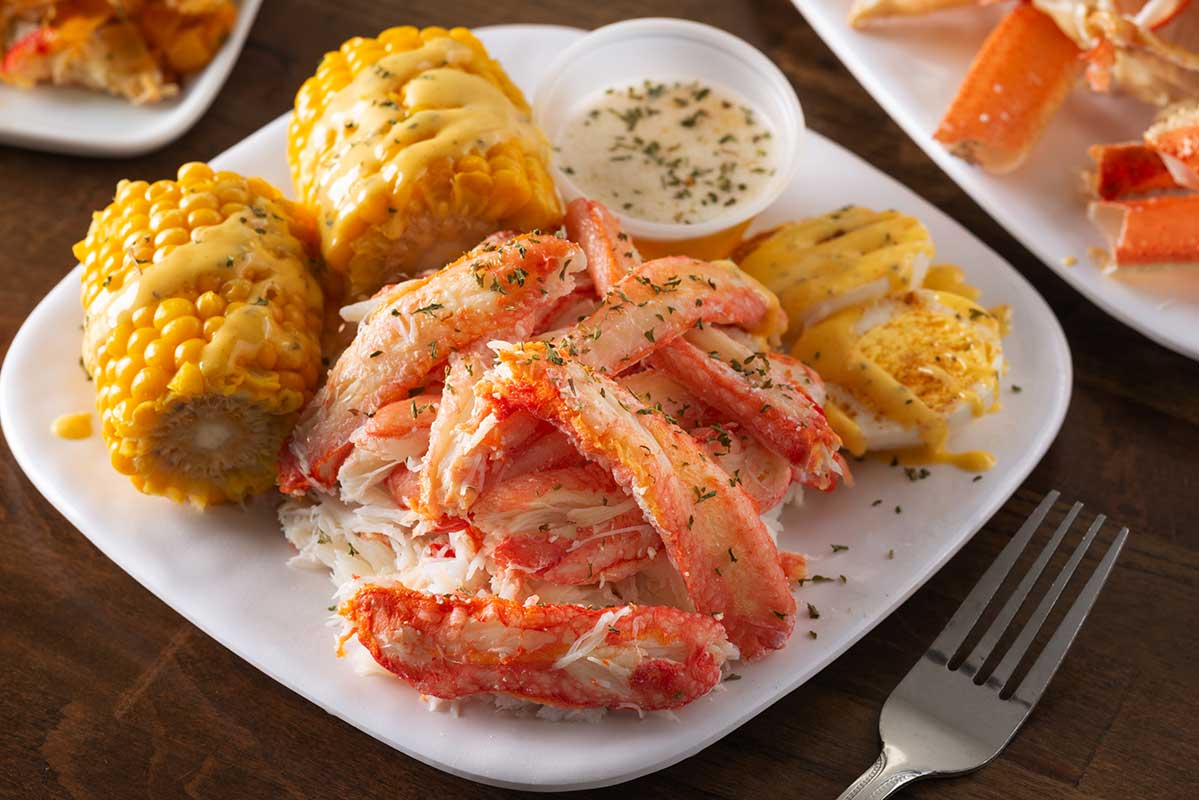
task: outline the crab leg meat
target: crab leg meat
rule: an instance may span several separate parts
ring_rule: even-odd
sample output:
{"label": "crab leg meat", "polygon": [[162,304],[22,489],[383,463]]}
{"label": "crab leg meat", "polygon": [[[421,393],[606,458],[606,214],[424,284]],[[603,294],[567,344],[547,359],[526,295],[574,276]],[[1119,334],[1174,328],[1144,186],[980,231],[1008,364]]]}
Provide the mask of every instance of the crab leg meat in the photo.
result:
{"label": "crab leg meat", "polygon": [[1051,18],[1027,3],[1019,3],[1004,18],[983,43],[934,136],[956,156],[996,174],[1009,172],[1018,167],[1079,76],[1082,63],[1080,50]]}
{"label": "crab leg meat", "polygon": [[577,585],[619,580],[640,570],[662,547],[660,539],[631,498],[624,494],[605,471],[593,464],[527,474],[500,483],[484,492],[472,508],[470,521],[493,546],[492,555],[501,566],[526,572],[540,579],[557,584]]}
{"label": "crab leg meat", "polygon": [[[633,365],[663,343],[682,335],[697,324],[714,323],[740,324],[773,333],[786,323],[774,297],[763,287],[729,262],[708,263],[681,256],[646,262],[619,281],[603,302],[589,317],[561,333],[550,335],[559,351],[600,372],[617,373]],[[517,414],[500,422],[485,404],[476,404],[469,419],[446,431],[460,441],[443,448],[432,442],[423,470],[449,476],[470,476],[471,484],[462,486],[455,478],[443,481],[442,490],[422,497],[431,513],[464,515],[482,485],[488,464],[502,453],[525,442],[534,429],[529,420]],[[444,457],[454,463],[441,463]]]}
{"label": "crab leg meat", "polygon": [[343,499],[363,501],[367,490],[388,478],[395,469],[407,470],[408,460],[421,458],[428,448],[429,433],[441,401],[441,394],[423,393],[413,397],[391,403],[382,407],[351,435],[352,450],[339,469],[338,482]]}
{"label": "crab leg meat", "polygon": [[527,234],[501,245],[489,244],[471,251],[455,262],[427,278],[404,282],[384,298],[360,327],[354,341],[333,366],[325,383],[304,413],[285,448],[279,483],[284,492],[301,493],[312,483],[330,488],[350,448],[350,436],[374,411],[419,386],[452,351],[510,327],[542,309],[551,307],[574,289],[573,274],[585,267],[583,254],[575,244],[553,236]]}
{"label": "crab leg meat", "polygon": [[1199,195],[1155,197],[1123,202],[1095,202],[1089,206],[1089,216],[1109,241],[1113,268],[1157,268],[1199,265]]}
{"label": "crab leg meat", "polygon": [[[807,485],[829,490],[834,484],[834,474],[849,475],[847,467],[835,456],[841,444],[819,407],[803,387],[823,385],[807,371],[799,381],[796,367],[756,354],[728,333],[708,327],[701,321],[681,339],[673,340],[657,349],[650,362],[671,374],[694,394],[741,424],[765,445],[784,455],[795,465],[798,478]],[[598,202],[577,199],[568,206],[567,232],[581,244],[588,260],[588,270],[598,290],[609,284],[624,286],[639,257],[634,248],[623,249],[628,238],[621,230],[618,221]],[[751,367],[754,357],[761,359]]]}
{"label": "crab leg meat", "polygon": [[1175,183],[1189,189],[1199,191],[1199,102],[1190,102],[1168,110],[1161,119],[1149,128],[1145,134],[1146,144],[1159,154]]}
{"label": "crab leg meat", "polygon": [[783,647],[795,623],[795,604],[779,563],[777,549],[759,517],[755,503],[738,484],[730,487],[727,474],[705,456],[693,439],[664,416],[642,407],[630,391],[544,342],[498,348],[499,362],[489,375],[486,389],[499,417],[523,410],[557,425],[584,455],[610,470],[619,486],[634,498],[661,537],[670,560],[681,575],[697,612],[719,614],[732,640],[749,659]]}
{"label": "crab leg meat", "polygon": [[833,489],[838,475],[848,479],[849,470],[838,453],[842,442],[828,423],[821,409],[801,385],[792,381],[791,376],[763,353],[756,353],[715,328],[692,332],[687,340],[671,342],[654,353],[649,363],[668,372],[701,399],[742,424],[764,445],[783,455],[796,468],[796,477],[805,485],[824,490]]}
{"label": "crab leg meat", "polygon": [[359,589],[339,610],[349,625],[343,639],[355,635],[379,664],[427,695],[450,700],[483,693],[500,693],[535,702],[570,708],[631,708],[643,711],[679,708],[709,692],[720,681],[722,665],[737,654],[719,623],[708,616],[663,606],[626,606],[595,610],[575,605],[524,605],[506,599],[423,594],[398,585],[368,584]]}
{"label": "crab leg meat", "polygon": [[792,468],[787,460],[746,433],[737,422],[726,422],[719,413],[707,406],[686,388],[661,370],[651,368],[621,378],[619,382],[636,396],[641,405],[660,413],[692,435],[701,447],[727,474],[730,484],[740,485],[755,502],[760,512],[771,509],[783,499],[792,481]]}

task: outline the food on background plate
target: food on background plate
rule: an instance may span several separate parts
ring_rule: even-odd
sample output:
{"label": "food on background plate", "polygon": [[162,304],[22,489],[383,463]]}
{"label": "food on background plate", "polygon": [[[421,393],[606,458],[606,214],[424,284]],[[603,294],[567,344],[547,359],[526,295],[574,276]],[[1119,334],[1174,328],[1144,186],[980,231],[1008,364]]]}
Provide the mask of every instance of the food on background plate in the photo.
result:
{"label": "food on background plate", "polygon": [[201,506],[240,500],[273,485],[279,448],[300,410],[314,392],[319,375],[323,295],[314,271],[317,243],[312,216],[263,181],[193,163],[180,167],[177,180],[119,182],[113,203],[95,214],[86,238],[73,249],[82,266],[82,298],[85,316],[81,362],[95,383],[101,430],[113,467],[129,477],[138,490]]}
{"label": "food on background plate", "polygon": [[[1018,169],[1080,76],[1095,93],[1121,93],[1165,109],[1140,143],[1095,144],[1089,151],[1097,166],[1087,185],[1099,200],[1088,211],[1109,242],[1110,252],[1100,259],[1110,273],[1121,267],[1183,267],[1199,262],[1199,244],[1190,232],[1199,209],[1199,195],[1150,197],[1125,202],[1125,195],[1172,195],[1183,189],[1199,190],[1199,114],[1199,5],[1188,0],[1129,0],[1115,4],[1096,0],[1034,0],[1015,4],[983,43],[934,136],[953,154],[998,175]],[[918,14],[961,3],[859,2],[849,16],[854,26],[885,16]]]}
{"label": "food on background plate", "polygon": [[997,26],[982,45],[950,106],[933,136],[956,156],[996,174],[1012,171],[1022,164],[1027,154],[1082,72],[1081,50],[1058,27],[1053,20],[1030,5],[1019,3]]}
{"label": "food on background plate", "polygon": [[978,4],[980,0],[854,0],[848,18],[851,25],[855,27],[861,27],[873,20],[891,17],[918,16],[944,9]]}
{"label": "food on background plate", "polygon": [[720,216],[736,203],[745,201],[761,190],[774,173],[773,138],[762,114],[725,88],[695,82],[644,80],[638,84],[608,87],[579,102],[576,112],[554,141],[557,166],[582,193],[630,217],[654,223],[698,224]]}
{"label": "food on background plate", "polygon": [[1094,172],[1087,176],[1087,187],[1095,196],[1088,209],[1090,218],[1106,238],[1110,250],[1101,260],[1108,272],[1123,269],[1164,269],[1194,266],[1199,260],[1199,194],[1194,193],[1199,189],[1199,102],[1188,102],[1167,108],[1144,134],[1143,141],[1093,146],[1089,153],[1096,164]]}
{"label": "food on background plate", "polygon": [[80,86],[122,96],[137,104],[152,103],[177,95],[181,78],[205,68],[227,37],[237,16],[236,6],[227,0],[89,0],[85,2],[58,2],[54,0],[8,0],[0,6],[0,47],[4,48],[0,81],[26,89],[43,82],[66,86]]}
{"label": "food on background plate", "polygon": [[542,133],[533,125],[525,98],[483,46],[467,29],[394,27],[374,38],[355,37],[324,57],[315,73],[298,91],[288,137],[288,160],[299,198],[316,211],[322,251],[330,269],[347,276],[351,299],[366,298],[385,284],[443,265],[479,242],[486,235],[499,230],[550,230],[559,223],[563,211],[547,167],[550,149]]}

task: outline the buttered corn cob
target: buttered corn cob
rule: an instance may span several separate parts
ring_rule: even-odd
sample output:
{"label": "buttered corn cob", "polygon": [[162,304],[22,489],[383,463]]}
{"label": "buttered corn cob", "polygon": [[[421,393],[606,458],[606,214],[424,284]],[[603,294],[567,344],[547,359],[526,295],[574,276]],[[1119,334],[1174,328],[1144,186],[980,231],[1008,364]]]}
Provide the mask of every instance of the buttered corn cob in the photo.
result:
{"label": "buttered corn cob", "polygon": [[276,455],[299,410],[314,391],[318,378],[323,297],[313,271],[317,250],[315,230],[310,215],[263,181],[193,163],[180,167],[177,180],[121,181],[112,204],[94,215],[87,237],[73,249],[83,266],[82,297],[85,314],[83,362],[97,387],[97,408],[112,465],[142,491],[201,506],[240,499],[273,485]]}
{"label": "buttered corn cob", "polygon": [[351,297],[361,297],[406,274],[445,264],[495,230],[549,228],[560,221],[563,211],[547,169],[548,142],[532,122],[524,97],[468,29],[396,27],[373,38],[355,37],[324,57],[315,74],[299,89],[289,130],[288,157],[299,198],[316,209],[323,252],[329,267],[348,276]]}

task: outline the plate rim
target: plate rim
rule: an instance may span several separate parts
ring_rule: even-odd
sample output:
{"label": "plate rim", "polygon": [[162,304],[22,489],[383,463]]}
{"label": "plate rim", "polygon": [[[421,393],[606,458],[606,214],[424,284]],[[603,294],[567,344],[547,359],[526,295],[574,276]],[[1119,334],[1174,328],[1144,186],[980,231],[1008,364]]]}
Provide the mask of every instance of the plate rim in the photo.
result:
{"label": "plate rim", "polygon": [[879,78],[858,57],[853,46],[841,43],[849,40],[830,31],[834,23],[827,23],[824,17],[808,12],[813,0],[790,0],[794,6],[823,42],[868,94],[940,170],[948,178],[1013,238],[1056,276],[1114,320],[1144,336],[1157,344],[1192,360],[1199,360],[1199,339],[1188,341],[1155,328],[1151,320],[1145,321],[1118,307],[1115,301],[1085,282],[1078,271],[1060,264],[1057,259],[1037,242],[1033,235],[1025,230],[1015,215],[1003,206],[958,177],[968,167],[936,142],[885,87]]}
{"label": "plate rim", "polygon": [[[1070,404],[1073,368],[1069,346],[1056,315],[1027,279],[962,225],[904,185],[905,190],[921,200],[979,248],[991,254],[1042,307],[1058,357],[1053,360],[1062,368],[1053,395],[1059,402],[1052,419],[1037,434],[1024,469],[1018,469],[1012,490],[998,493],[992,501],[974,510],[968,533],[961,534],[941,553],[922,567],[920,577],[903,591],[891,595],[885,608],[845,642],[844,646],[816,661],[792,681],[782,685],[758,703],[745,703],[707,736],[685,748],[674,751],[654,763],[621,771],[615,770],[580,782],[532,783],[504,779],[469,771],[413,750],[326,705],[303,688],[247,655],[243,648],[227,640],[227,632],[217,633],[207,628],[150,586],[136,565],[131,568],[114,558],[78,524],[83,514],[66,501],[48,471],[39,467],[25,435],[10,433],[21,430],[11,404],[18,391],[14,383],[12,362],[7,356],[0,368],[0,424],[5,430],[14,459],[38,491],[99,550],[160,600],[231,652],[304,699],[402,753],[435,768],[472,781],[500,787],[540,791],[578,790],[622,783],[665,768],[695,754],[732,732],[803,684],[844,653],[891,614],[945,565],[1018,489],[1046,453],[1059,432]],[[37,304],[13,338],[8,354],[24,351],[35,329],[30,323],[59,291],[74,291],[66,286],[78,282],[78,265]],[[812,131],[813,136],[837,149],[843,156],[856,161],[863,168],[899,186],[903,184],[831,140]],[[289,112],[253,132],[212,160],[227,157],[269,128],[284,124]],[[475,29],[479,32],[500,31],[515,33],[533,28],[570,29],[563,26],[505,25]]]}
{"label": "plate rim", "polygon": [[[208,64],[198,73],[189,77],[178,98],[169,106],[144,106],[147,110],[160,112],[149,126],[122,131],[121,135],[101,139],[85,125],[73,125],[77,120],[66,119],[62,125],[54,130],[34,129],[22,125],[19,115],[0,116],[0,143],[37,151],[94,157],[119,158],[139,156],[160,148],[182,136],[196,124],[215,100],[239,59],[264,0],[238,0],[238,15],[230,36]],[[127,99],[80,87],[59,87],[39,85],[27,91],[5,86],[6,92],[30,93],[87,92],[112,101],[113,110],[132,105]]]}

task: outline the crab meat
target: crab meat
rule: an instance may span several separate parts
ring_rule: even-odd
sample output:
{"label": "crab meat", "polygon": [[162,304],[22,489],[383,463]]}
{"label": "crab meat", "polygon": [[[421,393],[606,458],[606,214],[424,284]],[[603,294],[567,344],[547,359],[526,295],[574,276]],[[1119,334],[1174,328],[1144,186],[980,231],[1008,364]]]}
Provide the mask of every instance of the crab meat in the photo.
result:
{"label": "crab meat", "polygon": [[568,203],[565,224],[568,237],[580,245],[588,260],[588,268],[596,293],[601,297],[605,296],[616,282],[637,268],[642,260],[631,238],[621,230],[619,221],[602,203],[584,198],[578,198]]}
{"label": "crab meat", "polygon": [[1010,172],[1019,166],[1075,82],[1081,69],[1080,49],[1052,19],[1028,4],[1021,3],[1010,11],[988,37],[977,54],[954,99],[934,135],[951,153],[996,174]]}
{"label": "crab meat", "polygon": [[1155,124],[1145,132],[1145,143],[1157,153],[1176,184],[1199,192],[1199,102],[1193,101],[1167,109]]}
{"label": "crab meat", "polygon": [[1147,145],[1137,142],[1115,144],[1094,145],[1087,151],[1096,166],[1088,181],[1092,192],[1101,199],[1110,200],[1128,196],[1175,188],[1175,181],[1159,154]]}
{"label": "crab meat", "polygon": [[502,567],[518,570],[555,584],[578,585],[620,580],[639,571],[663,547],[656,532],[645,520],[638,506],[613,481],[611,476],[594,464],[527,474],[499,483],[482,494],[471,509],[470,522],[484,534],[494,559]]}
{"label": "crab meat", "polygon": [[708,693],[720,681],[722,664],[737,655],[720,624],[709,616],[663,606],[626,606],[594,610],[577,605],[526,605],[494,597],[464,597],[422,594],[398,585],[366,584],[338,609],[348,624],[343,640],[355,635],[381,666],[413,685],[421,693],[449,700],[487,693],[497,693],[565,708],[632,708],[643,711],[679,708]]}
{"label": "crab meat", "polygon": [[[841,442],[826,421],[822,411],[804,387],[820,385],[819,378],[797,362],[790,364],[766,357],[761,351],[755,352],[734,334],[699,323],[683,337],[660,346],[650,360],[706,403],[715,406],[730,420],[735,420],[762,443],[792,461],[802,482],[825,490],[833,487],[837,474],[848,476],[848,469],[836,454]],[[579,241],[588,259],[588,270],[597,289],[609,285],[626,286],[628,272],[635,267],[639,257],[620,228],[618,221],[599,202],[577,199],[568,206],[567,232]]]}
{"label": "crab meat", "polygon": [[[708,263],[681,256],[646,262],[615,285],[602,304],[589,317],[566,330],[546,335],[556,343],[556,350],[599,372],[615,374],[633,365],[657,347],[683,334],[698,323],[740,324],[772,332],[779,328],[777,302],[766,289],[728,262]],[[485,404],[474,404],[469,419],[459,421],[451,433],[458,441],[444,448],[432,445],[423,469],[447,476],[469,476],[471,483],[462,486],[456,479],[444,480],[441,491],[422,497],[431,513],[463,516],[483,486],[490,463],[525,443],[536,428],[529,417],[517,414],[500,421]]]}
{"label": "crab meat", "polygon": [[697,612],[720,615],[730,637],[747,659],[783,647],[795,623],[795,604],[778,560],[778,550],[758,515],[756,505],[740,485],[729,486],[728,475],[704,455],[693,439],[664,416],[642,406],[633,394],[609,378],[545,343],[498,347],[499,362],[487,381],[488,396],[499,418],[518,411],[529,412],[558,426],[584,455],[611,471],[618,485],[635,500],[662,540],[671,562],[682,577]]}
{"label": "crab meat", "polygon": [[1095,202],[1089,206],[1089,216],[1109,241],[1112,268],[1164,268],[1184,266],[1194,267],[1199,265],[1199,195],[1157,197],[1121,202]]}
{"label": "crab meat", "polygon": [[691,434],[712,460],[724,470],[730,483],[740,485],[755,502],[760,512],[769,510],[783,500],[792,481],[792,468],[787,460],[745,432],[738,423],[726,421],[721,414],[705,404],[680,383],[661,370],[650,368],[622,378],[619,383],[635,395],[643,407],[659,412]]}
{"label": "crab meat", "polygon": [[407,463],[419,460],[428,448],[429,433],[441,401],[441,394],[424,393],[383,406],[351,435],[352,450],[339,469],[338,482],[343,500],[366,502],[370,489],[382,483],[398,469],[408,470]]}
{"label": "crab meat", "polygon": [[309,405],[285,447],[279,479],[280,488],[287,493],[302,493],[312,483],[329,489],[351,448],[350,437],[374,411],[418,388],[452,351],[464,348],[476,340],[526,325],[574,289],[573,274],[585,267],[582,251],[574,244],[552,236],[523,235],[501,246],[490,244],[475,249],[431,276],[397,285],[359,327],[356,338],[331,369],[326,382]]}
{"label": "crab meat", "polygon": [[1188,0],[1033,0],[1033,6],[1051,17],[1063,33],[1084,50],[1087,82],[1093,91],[1104,93],[1120,90],[1151,104],[1161,106],[1194,96],[1199,84],[1199,15],[1185,12],[1191,8]]}
{"label": "crab meat", "polygon": [[848,480],[849,470],[838,453],[842,442],[828,423],[822,411],[802,385],[793,381],[794,372],[778,367],[781,362],[754,351],[716,329],[707,329],[692,332],[686,341],[673,342],[654,353],[650,363],[668,372],[701,399],[740,423],[764,445],[783,455],[795,467],[797,478],[805,485],[824,490],[834,489],[838,475]]}

